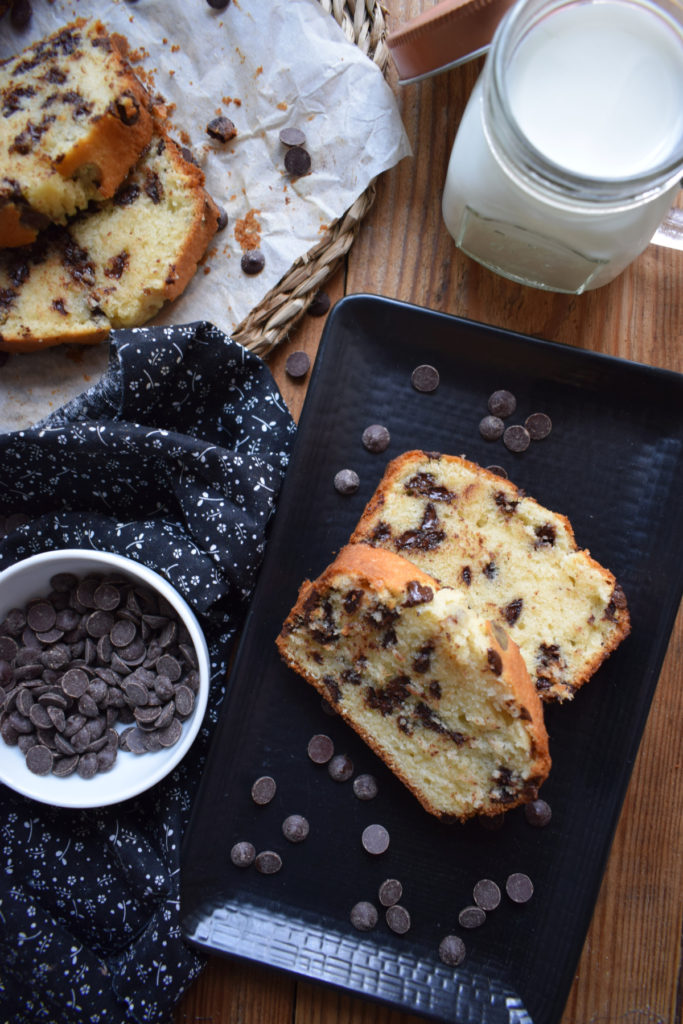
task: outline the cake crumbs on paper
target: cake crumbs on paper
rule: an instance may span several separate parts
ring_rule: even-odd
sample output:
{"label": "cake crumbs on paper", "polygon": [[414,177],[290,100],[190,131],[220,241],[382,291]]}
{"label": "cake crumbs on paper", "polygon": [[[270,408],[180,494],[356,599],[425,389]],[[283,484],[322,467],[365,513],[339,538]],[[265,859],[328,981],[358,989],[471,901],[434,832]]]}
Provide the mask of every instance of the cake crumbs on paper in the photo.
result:
{"label": "cake crumbs on paper", "polygon": [[286,102],[282,101],[277,104],[277,109],[284,111],[288,110],[288,106]]}
{"label": "cake crumbs on paper", "polygon": [[261,226],[256,217],[261,211],[257,209],[250,209],[244,217],[235,223],[234,232],[234,236],[243,251],[247,251],[260,248],[261,238]]}

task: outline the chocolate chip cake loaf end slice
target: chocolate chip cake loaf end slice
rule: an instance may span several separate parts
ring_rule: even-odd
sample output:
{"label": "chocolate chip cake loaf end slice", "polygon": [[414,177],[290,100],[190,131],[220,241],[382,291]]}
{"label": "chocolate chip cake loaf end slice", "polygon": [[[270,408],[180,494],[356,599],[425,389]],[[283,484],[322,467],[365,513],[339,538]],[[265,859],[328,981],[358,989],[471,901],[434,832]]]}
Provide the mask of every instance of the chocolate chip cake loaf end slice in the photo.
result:
{"label": "chocolate chip cake loaf end slice", "polygon": [[493,815],[534,798],[551,768],[541,703],[517,649],[503,629],[471,614],[453,589],[440,587],[431,577],[398,555],[362,544],[347,546],[315,582],[305,582],[276,642],[284,661],[320,692],[430,812],[440,818],[464,820],[477,815]]}
{"label": "chocolate chip cake loaf end slice", "polygon": [[111,197],[151,138],[153,127],[149,96],[100,21],[77,20],[0,64],[0,247],[22,246],[34,242],[38,230],[51,222],[60,223],[90,202]]}
{"label": "chocolate chip cake loaf end slice", "polygon": [[0,349],[7,351],[32,351],[65,342],[94,343],[106,337],[111,327],[141,326],[185,289],[218,226],[219,210],[204,189],[203,171],[183,158],[180,148],[157,125],[152,142],[113,198],[78,216],[65,227],[53,227],[41,233],[34,245],[0,252]]}
{"label": "chocolate chip cake loaf end slice", "polygon": [[625,596],[612,573],[578,547],[569,520],[524,495],[514,484],[460,457],[411,450],[391,462],[350,540],[384,548],[401,554],[445,585],[457,588],[468,605],[481,616],[504,627],[518,645],[536,687],[544,700],[569,700],[631,630]]}

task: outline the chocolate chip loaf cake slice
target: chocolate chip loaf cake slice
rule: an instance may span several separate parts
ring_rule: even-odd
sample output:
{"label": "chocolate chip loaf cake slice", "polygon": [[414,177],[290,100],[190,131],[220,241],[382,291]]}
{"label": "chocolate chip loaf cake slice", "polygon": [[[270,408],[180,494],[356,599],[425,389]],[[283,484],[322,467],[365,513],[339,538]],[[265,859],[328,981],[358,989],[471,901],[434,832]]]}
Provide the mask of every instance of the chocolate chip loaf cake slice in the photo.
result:
{"label": "chocolate chip loaf cake slice", "polygon": [[67,218],[93,201],[111,197],[152,137],[153,125],[150,98],[100,21],[77,20],[0,64],[0,247],[23,246],[35,240],[38,230],[51,222],[63,224]]}
{"label": "chocolate chip loaf cake slice", "polygon": [[0,252],[0,350],[31,351],[65,342],[94,343],[107,336],[110,327],[140,326],[154,316],[166,301],[176,298],[186,287],[218,226],[219,210],[203,188],[203,172],[184,158],[179,147],[157,125],[154,136],[137,165],[111,199],[78,216],[65,227],[53,227],[41,233],[34,245]]}
{"label": "chocolate chip loaf cake slice", "polygon": [[473,611],[506,629],[518,645],[534,683],[543,700],[569,700],[629,632],[630,626],[625,596],[612,573],[578,547],[569,520],[525,496],[514,484],[460,457],[410,451],[391,462],[352,535],[352,542],[363,542],[400,553],[444,584],[456,588]]}
{"label": "chocolate chip loaf cake slice", "polygon": [[315,582],[305,582],[276,642],[283,659],[323,695],[429,811],[440,818],[464,820],[477,815],[492,815],[533,799],[551,767],[541,703],[518,651],[503,629],[470,613],[455,590],[440,587],[431,577],[405,559],[390,552],[361,544],[347,546]]}

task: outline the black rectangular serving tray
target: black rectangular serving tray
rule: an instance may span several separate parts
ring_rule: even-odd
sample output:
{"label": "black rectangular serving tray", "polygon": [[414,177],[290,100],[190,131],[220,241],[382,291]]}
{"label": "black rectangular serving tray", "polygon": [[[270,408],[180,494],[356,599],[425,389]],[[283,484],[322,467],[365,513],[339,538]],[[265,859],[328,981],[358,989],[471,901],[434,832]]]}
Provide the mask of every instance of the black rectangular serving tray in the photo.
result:
{"label": "black rectangular serving tray", "polygon": [[[258,585],[245,627],[183,851],[181,914],[185,936],[204,950],[248,958],[431,1018],[463,1024],[554,1024],[562,1016],[683,588],[682,548],[683,376],[514,333],[374,296],[343,298],[328,317]],[[390,459],[411,448],[465,455],[480,464],[502,466],[515,483],[546,506],[570,516],[578,542],[615,573],[628,596],[633,632],[570,704],[546,708],[553,767],[542,794],[552,807],[552,822],[543,829],[529,826],[520,808],[509,812],[500,831],[486,831],[479,822],[448,826],[433,819],[342,721],[325,713],[317,693],[280,662],[274,641],[304,579],[317,576],[345,543]],[[550,436],[517,455],[481,438],[478,428],[490,393],[501,387],[513,391],[519,404],[509,423],[541,410],[554,421]],[[472,901],[472,885],[484,876],[502,885],[510,872],[528,873],[536,888],[529,904],[515,905],[506,897],[481,928],[467,932],[458,926],[458,912]],[[349,910],[359,899],[377,903],[377,887],[388,876],[401,880],[413,927],[403,936],[392,933],[382,918],[371,932],[360,933],[350,925]],[[370,802],[355,798],[351,782],[338,783],[306,757],[309,738],[326,732],[361,772],[376,775],[380,793]],[[232,866],[228,854],[234,842],[245,839],[282,855],[282,871],[269,876]],[[361,830],[373,821],[385,825],[392,839],[388,852],[374,859],[361,848]],[[439,962],[438,943],[449,932],[462,936],[468,956],[458,969]],[[282,836],[281,822],[290,813],[304,814],[312,827],[308,839],[294,846]],[[360,435],[372,422],[386,425],[391,444],[381,456],[364,450]],[[438,368],[441,383],[432,394],[411,387],[411,371],[423,362]],[[254,779],[271,774],[279,786],[272,804],[257,808],[249,794]],[[341,496],[333,486],[334,475],[343,467],[357,471],[361,483],[355,495]]]}

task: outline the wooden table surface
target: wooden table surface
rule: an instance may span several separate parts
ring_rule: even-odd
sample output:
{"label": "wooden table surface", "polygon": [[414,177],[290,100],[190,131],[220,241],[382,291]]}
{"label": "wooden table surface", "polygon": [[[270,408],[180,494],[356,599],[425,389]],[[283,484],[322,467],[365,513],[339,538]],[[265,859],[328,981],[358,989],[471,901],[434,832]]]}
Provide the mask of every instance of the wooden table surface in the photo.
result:
{"label": "wooden table surface", "polygon": [[[683,372],[683,252],[650,246],[622,276],[609,285],[580,297],[552,294],[516,285],[487,271],[457,251],[441,220],[440,196],[456,126],[482,63],[477,61],[416,84],[399,87],[392,71],[389,76],[414,153],[379,179],[376,199],[342,268],[326,286],[333,302],[345,295],[368,291],[573,346]],[[683,1012],[682,922],[683,918],[683,613],[679,611],[590,927],[561,1024],[681,1024]],[[423,1019],[256,965],[216,956],[178,1004],[175,1024],[412,1024]],[[268,360],[295,419],[301,410],[307,384],[291,382],[283,371],[287,353],[301,348],[314,357],[325,320],[309,317]],[[425,0],[387,0],[389,26],[395,26],[425,9]]]}

